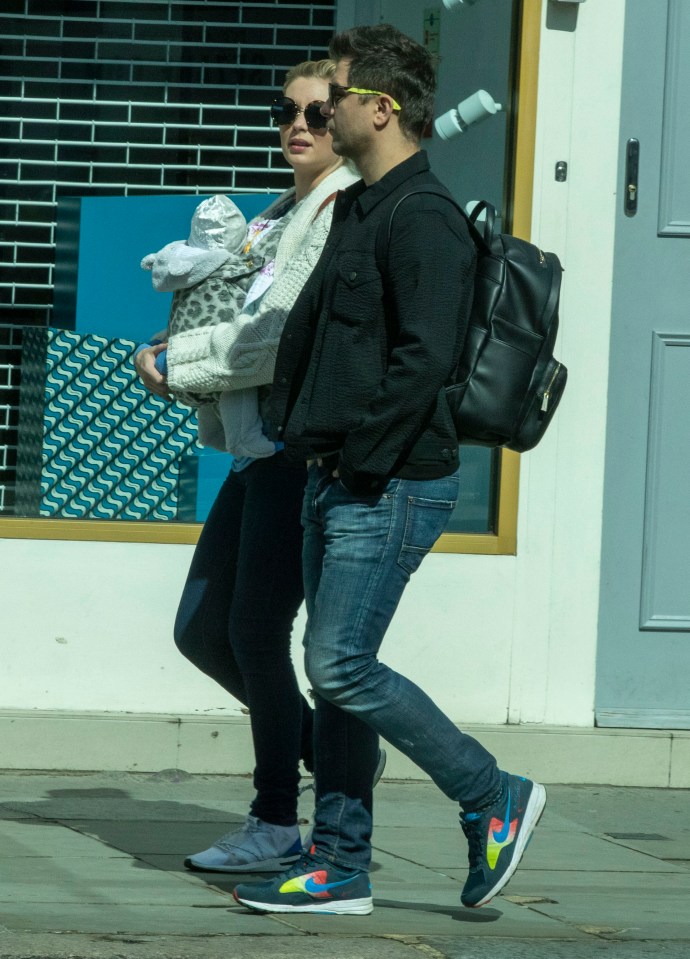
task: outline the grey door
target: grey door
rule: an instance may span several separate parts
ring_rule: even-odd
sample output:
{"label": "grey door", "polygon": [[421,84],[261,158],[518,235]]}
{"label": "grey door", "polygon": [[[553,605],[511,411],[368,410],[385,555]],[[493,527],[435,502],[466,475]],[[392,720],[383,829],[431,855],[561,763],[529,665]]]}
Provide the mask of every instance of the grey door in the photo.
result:
{"label": "grey door", "polygon": [[[690,2],[686,0],[627,0],[622,96],[620,189],[618,199],[607,436],[596,714],[598,725],[663,728],[690,728],[690,107]],[[626,190],[624,160],[629,139],[639,140],[639,183],[634,196]],[[624,213],[625,198],[637,200],[637,213],[631,217]]]}

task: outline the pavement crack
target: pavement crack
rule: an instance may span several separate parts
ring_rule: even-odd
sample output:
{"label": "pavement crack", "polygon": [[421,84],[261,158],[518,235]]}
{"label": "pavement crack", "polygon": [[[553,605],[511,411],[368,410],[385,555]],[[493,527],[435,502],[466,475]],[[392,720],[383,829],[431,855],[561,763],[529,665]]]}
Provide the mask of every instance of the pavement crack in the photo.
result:
{"label": "pavement crack", "polygon": [[430,959],[448,959],[448,955],[440,951],[423,940],[419,937],[402,935],[384,934],[378,938],[395,941],[414,949]]}

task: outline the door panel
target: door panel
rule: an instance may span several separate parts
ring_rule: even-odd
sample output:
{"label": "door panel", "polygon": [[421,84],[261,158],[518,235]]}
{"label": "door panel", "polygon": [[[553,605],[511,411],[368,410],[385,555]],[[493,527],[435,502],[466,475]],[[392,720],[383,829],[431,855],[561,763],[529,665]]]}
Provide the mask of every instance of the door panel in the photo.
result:
{"label": "door panel", "polygon": [[[614,726],[690,728],[690,344],[690,183],[688,176],[690,149],[687,92],[690,87],[690,4],[685,0],[627,0],[624,50],[620,188],[617,218],[608,410],[596,712],[598,725]],[[637,214],[626,217],[624,163],[627,142],[633,137],[640,142]]]}
{"label": "door panel", "polygon": [[688,465],[690,461],[690,429],[683,429],[682,424],[690,412],[690,335],[671,334],[653,333],[646,495],[644,519],[642,583],[640,630],[690,630],[690,590],[689,585],[690,563],[690,497]]}
{"label": "door panel", "polygon": [[674,0],[670,5],[668,22],[667,63],[663,116],[663,131],[661,173],[661,193],[659,235],[668,236],[690,236],[690,177],[688,173],[688,150],[690,134],[687,93],[690,89],[690,17],[687,4]]}

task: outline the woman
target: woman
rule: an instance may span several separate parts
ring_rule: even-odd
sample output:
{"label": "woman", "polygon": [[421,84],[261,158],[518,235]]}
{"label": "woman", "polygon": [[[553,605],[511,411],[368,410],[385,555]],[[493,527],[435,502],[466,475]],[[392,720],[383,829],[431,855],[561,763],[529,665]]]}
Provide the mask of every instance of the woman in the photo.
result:
{"label": "woman", "polygon": [[[312,712],[299,690],[290,655],[291,627],[303,599],[301,571],[302,528],[299,522],[306,471],[287,463],[280,448],[271,457],[236,460],[208,516],[195,551],[175,622],[175,642],[183,655],[249,708],[256,761],[254,780],[256,794],[243,828],[220,837],[210,848],[185,859],[187,868],[226,872],[277,871],[297,858],[302,846],[297,821],[299,760],[312,769]],[[253,365],[268,364],[272,376],[275,336],[317,260],[329,230],[335,193],[358,179],[334,153],[319,107],[326,100],[335,65],[324,60],[300,64],[288,72],[281,97],[272,107],[272,115],[279,128],[282,151],[294,174],[294,186],[249,225],[248,240],[265,259],[272,243],[275,248],[272,282],[269,269],[263,276],[264,291],[246,307],[246,331],[262,330],[263,345],[256,348]],[[233,366],[237,323],[189,331],[191,346],[187,355],[183,333],[178,348],[168,353],[168,362],[186,389],[238,389],[248,386],[245,348],[241,368]],[[155,369],[155,357],[167,344],[141,348],[134,361],[143,383],[157,395],[168,396],[169,382]]]}

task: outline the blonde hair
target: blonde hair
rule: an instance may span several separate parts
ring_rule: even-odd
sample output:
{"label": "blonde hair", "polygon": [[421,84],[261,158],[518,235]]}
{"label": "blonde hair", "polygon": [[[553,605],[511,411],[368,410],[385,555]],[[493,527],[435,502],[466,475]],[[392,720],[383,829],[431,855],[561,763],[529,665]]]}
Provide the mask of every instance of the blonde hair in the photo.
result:
{"label": "blonde hair", "polygon": [[294,66],[287,73],[283,85],[283,93],[291,83],[300,78],[317,79],[328,81],[332,80],[336,70],[336,63],[328,58],[316,61],[304,61]]}

